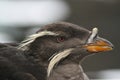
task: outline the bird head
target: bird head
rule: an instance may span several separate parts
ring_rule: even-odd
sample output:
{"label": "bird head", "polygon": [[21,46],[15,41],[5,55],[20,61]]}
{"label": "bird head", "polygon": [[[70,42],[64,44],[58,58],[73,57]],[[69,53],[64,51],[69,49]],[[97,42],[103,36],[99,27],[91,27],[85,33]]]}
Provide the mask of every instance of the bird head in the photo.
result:
{"label": "bird head", "polygon": [[69,23],[63,22],[59,22],[61,23],[55,23],[47,25],[43,27],[34,34],[30,36],[20,44],[19,49],[26,51],[30,53],[40,59],[37,60],[40,60],[45,63],[48,64],[48,76],[55,65],[58,64],[58,65],[61,64],[78,63],[84,57],[90,54],[93,54],[101,52],[108,51],[112,50],[113,46],[112,43],[111,43],[107,40],[98,36],[98,29],[96,28],[94,28],[90,31],[77,25]]}

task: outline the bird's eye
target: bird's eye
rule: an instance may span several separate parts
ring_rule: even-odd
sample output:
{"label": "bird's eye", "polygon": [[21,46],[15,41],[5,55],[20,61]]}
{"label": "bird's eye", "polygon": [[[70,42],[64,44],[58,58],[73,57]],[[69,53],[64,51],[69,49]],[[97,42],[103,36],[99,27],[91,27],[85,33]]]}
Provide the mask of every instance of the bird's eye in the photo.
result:
{"label": "bird's eye", "polygon": [[61,42],[65,41],[65,37],[57,37],[57,42]]}

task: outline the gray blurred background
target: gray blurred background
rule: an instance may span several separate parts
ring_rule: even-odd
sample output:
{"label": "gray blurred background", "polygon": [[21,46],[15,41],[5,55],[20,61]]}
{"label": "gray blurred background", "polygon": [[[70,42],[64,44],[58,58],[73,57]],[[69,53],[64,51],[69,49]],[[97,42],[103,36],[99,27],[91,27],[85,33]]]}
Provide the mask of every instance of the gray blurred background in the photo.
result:
{"label": "gray blurred background", "polygon": [[85,71],[89,76],[91,79],[111,79],[116,80],[116,79],[120,80],[120,35],[120,26],[120,0],[0,0],[0,42],[5,43],[14,42],[18,42],[22,41],[25,37],[33,33],[39,29],[41,27],[47,24],[60,21],[64,21],[73,23],[84,27],[90,30],[94,27],[98,27],[99,29],[99,35],[109,40],[113,43],[115,47],[113,51],[103,53],[91,56],[85,59],[82,63],[82,65]]}

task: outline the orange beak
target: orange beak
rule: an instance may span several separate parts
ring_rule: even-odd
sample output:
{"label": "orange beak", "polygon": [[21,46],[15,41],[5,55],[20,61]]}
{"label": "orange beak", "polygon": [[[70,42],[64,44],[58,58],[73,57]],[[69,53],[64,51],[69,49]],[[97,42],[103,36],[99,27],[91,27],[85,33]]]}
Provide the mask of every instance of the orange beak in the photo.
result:
{"label": "orange beak", "polygon": [[113,49],[113,47],[112,43],[107,40],[100,38],[98,38],[95,42],[91,43],[87,43],[89,44],[85,45],[85,49],[86,48],[88,52],[95,53],[100,52],[109,51]]}

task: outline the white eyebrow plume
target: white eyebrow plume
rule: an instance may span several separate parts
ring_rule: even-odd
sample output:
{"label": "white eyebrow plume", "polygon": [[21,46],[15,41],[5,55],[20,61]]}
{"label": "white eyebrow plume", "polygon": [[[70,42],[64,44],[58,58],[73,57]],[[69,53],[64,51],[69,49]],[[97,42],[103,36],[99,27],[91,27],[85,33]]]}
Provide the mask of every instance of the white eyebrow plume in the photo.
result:
{"label": "white eyebrow plume", "polygon": [[89,38],[87,43],[91,43],[96,35],[98,34],[98,28],[93,28],[91,33],[92,33]]}
{"label": "white eyebrow plume", "polygon": [[28,49],[29,45],[37,39],[35,38],[41,37],[47,35],[55,35],[53,36],[59,35],[55,33],[50,31],[43,31],[38,33],[37,33],[29,36],[28,38],[23,41],[22,42],[18,47],[18,49],[24,50],[23,51]]}
{"label": "white eyebrow plume", "polygon": [[69,49],[67,49],[59,53],[58,52],[55,56],[51,56],[54,57],[50,60],[47,71],[47,77],[49,77],[51,72],[56,64],[61,60],[64,58],[65,58],[70,54],[73,49],[71,48]]}

